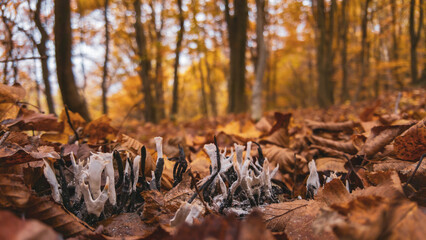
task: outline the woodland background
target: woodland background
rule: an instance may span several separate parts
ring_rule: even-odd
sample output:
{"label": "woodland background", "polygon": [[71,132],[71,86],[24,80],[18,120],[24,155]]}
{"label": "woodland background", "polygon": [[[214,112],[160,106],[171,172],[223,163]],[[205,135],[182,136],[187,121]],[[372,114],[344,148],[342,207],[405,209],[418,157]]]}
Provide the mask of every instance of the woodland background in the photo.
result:
{"label": "woodland background", "polygon": [[424,9],[424,0],[352,0],[272,1],[258,0],[213,1],[209,0],[123,0],[54,0],[3,0],[0,4],[1,15],[0,28],[2,32],[0,44],[0,78],[4,84],[22,84],[27,91],[26,101],[49,113],[59,113],[63,103],[87,120],[107,114],[115,121],[121,121],[125,118],[155,122],[165,119],[191,119],[250,111],[253,119],[258,119],[265,110],[313,106],[328,107],[336,103],[345,103],[377,97],[382,93],[426,83]]}

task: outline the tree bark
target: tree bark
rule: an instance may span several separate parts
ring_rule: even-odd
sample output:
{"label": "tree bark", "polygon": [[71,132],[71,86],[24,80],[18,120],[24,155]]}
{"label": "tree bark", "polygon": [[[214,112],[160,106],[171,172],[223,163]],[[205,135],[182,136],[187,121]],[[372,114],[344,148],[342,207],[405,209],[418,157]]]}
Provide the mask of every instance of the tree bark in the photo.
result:
{"label": "tree bark", "polygon": [[421,30],[423,23],[423,0],[419,0],[419,5],[418,10],[419,8],[418,17],[419,15],[417,26],[417,31],[416,29],[415,18],[416,0],[411,0],[410,3],[409,27],[410,37],[410,56],[411,62],[410,60],[411,78],[411,82],[414,86],[420,83],[418,76],[417,55],[417,46],[421,35]]}
{"label": "tree bark", "polygon": [[368,10],[371,0],[365,0],[364,7],[363,5],[361,28],[362,35],[361,44],[360,60],[361,72],[360,80],[359,80],[356,92],[353,100],[354,102],[358,100],[359,100],[361,93],[364,89],[364,84],[367,73],[367,69],[369,62],[367,51],[368,51],[367,33],[368,23]]}
{"label": "tree bark", "polygon": [[314,19],[316,20],[316,31],[315,31],[317,47],[317,74],[318,80],[317,97],[319,106],[324,108],[328,107],[334,103],[334,84],[332,79],[334,70],[333,69],[334,53],[332,48],[334,27],[334,14],[336,6],[336,0],[332,0],[328,12],[324,0],[312,0],[312,7]]}
{"label": "tree bark", "polygon": [[211,76],[211,69],[210,65],[208,61],[208,53],[207,48],[204,48],[204,64],[206,68],[206,76],[207,84],[209,88],[210,93],[209,94],[209,99],[211,107],[211,111],[213,116],[216,117],[218,113],[217,110],[216,93],[216,89],[212,81]]}
{"label": "tree bark", "polygon": [[175,51],[174,73],[173,91],[172,102],[171,117],[173,120],[176,116],[178,112],[179,100],[179,79],[178,72],[179,66],[180,56],[182,45],[183,35],[185,30],[184,25],[184,19],[182,7],[182,0],[177,0],[178,7],[179,11],[178,17],[180,25],[180,28],[177,35],[177,41]]}
{"label": "tree bark", "polygon": [[343,102],[349,99],[348,84],[348,76],[347,55],[347,47],[348,39],[347,34],[348,30],[347,9],[348,0],[342,0],[341,6],[341,10],[340,31],[340,40],[342,45],[340,51],[341,58],[342,78],[341,93],[340,98],[341,102]]}
{"label": "tree bark", "polygon": [[266,66],[267,56],[267,51],[263,35],[265,23],[265,0],[256,0],[256,9],[257,13],[256,18],[256,31],[257,53],[257,61],[255,71],[255,81],[253,85],[252,92],[251,117],[252,119],[257,120],[261,118],[263,110],[262,102],[263,79]]}
{"label": "tree bark", "polygon": [[[394,66],[391,71],[392,71],[392,75],[395,80],[395,81],[402,89],[403,85],[403,84],[400,78],[400,74],[398,72],[399,66],[398,68],[397,64],[399,60],[399,41],[397,31],[397,26],[398,22],[397,21],[396,4],[396,0],[391,0],[391,8],[392,24],[391,28],[392,36],[392,51],[391,58],[393,62]],[[388,90],[389,87],[388,84],[385,84],[385,90]]]}
{"label": "tree bark", "polygon": [[47,43],[49,36],[41,21],[40,11],[41,13],[41,7],[43,0],[38,0],[36,4],[36,9],[34,13],[34,18],[35,24],[41,36],[40,41],[36,46],[39,54],[41,58],[40,60],[42,69],[42,75],[44,87],[44,91],[49,112],[55,114],[55,110],[50,81],[50,74],[49,70],[48,61],[49,56],[47,54]]}
{"label": "tree bark", "polygon": [[164,10],[165,0],[161,0],[161,5],[162,7],[160,15],[160,25],[158,29],[157,29],[156,11],[155,7],[152,1],[150,1],[150,5],[152,10],[152,26],[154,26],[155,32],[155,46],[156,50],[155,63],[156,63],[155,68],[155,93],[157,116],[157,120],[165,119],[165,104],[164,100],[163,77],[163,70],[162,66],[163,60],[163,48],[162,44],[163,32],[162,34],[164,23]]}
{"label": "tree bark", "polygon": [[55,15],[55,23],[54,27],[55,39],[56,66],[57,70],[57,77],[64,105],[67,105],[71,111],[79,113],[85,120],[90,121],[90,116],[85,99],[79,94],[72,70],[72,62],[71,60],[72,56],[71,52],[72,44],[71,15],[70,0],[55,0],[55,5],[54,9]]}
{"label": "tree bark", "polygon": [[[199,55],[198,68],[199,66],[200,82],[201,86],[202,104],[202,112],[204,116],[208,117],[208,109],[207,100],[207,96],[205,88],[205,78],[202,67],[201,57]],[[196,76],[195,70],[194,68],[194,76]],[[194,67],[195,68],[195,64]]]}
{"label": "tree bark", "polygon": [[107,96],[108,88],[108,69],[109,49],[110,36],[109,31],[109,23],[108,14],[109,0],[105,0],[104,5],[104,18],[105,26],[104,24],[105,32],[105,53],[103,70],[102,85],[102,98],[103,114],[108,114]]}
{"label": "tree bark", "polygon": [[141,21],[142,14],[141,9],[141,0],[134,0],[135,15],[135,19],[136,18],[134,26],[135,27],[137,47],[138,47],[137,52],[139,59],[139,64],[140,70],[138,72],[142,82],[142,91],[144,96],[145,108],[144,106],[145,121],[150,122],[157,122],[155,105],[153,100],[152,91],[152,82],[150,77],[151,63],[148,55],[147,44],[144,27]]}
{"label": "tree bark", "polygon": [[248,15],[248,11],[247,0],[236,0],[233,2],[234,10],[234,15],[230,14],[229,0],[225,0],[225,17],[228,29],[228,36],[230,48],[230,77],[228,81],[228,112],[233,113],[240,113],[246,111],[247,107],[247,97],[245,91],[245,75],[246,59],[245,55],[246,51]]}

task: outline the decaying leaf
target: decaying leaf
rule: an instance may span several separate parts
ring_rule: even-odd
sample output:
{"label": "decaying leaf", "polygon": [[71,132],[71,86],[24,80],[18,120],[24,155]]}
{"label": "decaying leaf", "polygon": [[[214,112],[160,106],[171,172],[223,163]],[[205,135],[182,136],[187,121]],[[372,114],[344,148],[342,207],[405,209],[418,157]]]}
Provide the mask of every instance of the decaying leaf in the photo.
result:
{"label": "decaying leaf", "polygon": [[91,144],[97,144],[102,143],[106,140],[110,141],[114,140],[118,131],[118,130],[112,127],[111,124],[111,119],[109,118],[105,115],[104,115],[99,118],[92,121],[86,125],[84,129],[84,133],[88,138],[88,143]]}
{"label": "decaying leaf", "polygon": [[415,125],[410,128],[400,136],[395,138],[394,146],[396,154],[397,157],[406,160],[417,161],[422,154],[426,153],[426,118],[420,121]]}
{"label": "decaying leaf", "polygon": [[32,110],[27,109],[22,107],[19,112],[17,118],[11,121],[7,121],[7,123],[3,122],[3,124],[13,130],[22,130],[45,131],[62,131],[64,126],[63,127],[63,123],[59,122],[57,117],[52,114],[46,115],[47,114],[38,113]]}
{"label": "decaying leaf", "polygon": [[7,166],[24,163],[34,161],[40,160],[44,158],[51,158],[58,159],[60,155],[55,151],[54,147],[48,146],[43,146],[35,147],[31,145],[26,145],[24,148],[16,144],[5,144],[0,147],[0,166]]}
{"label": "decaying leaf", "polygon": [[358,124],[352,121],[340,122],[320,122],[309,120],[305,120],[306,123],[308,127],[309,127],[313,130],[320,130],[336,132],[341,131],[347,131],[352,132],[354,127]]}
{"label": "decaying leaf", "polygon": [[385,146],[392,142],[397,136],[409,128],[412,125],[393,125],[391,126],[379,126],[372,128],[371,133],[367,139],[363,147],[358,153],[360,156],[365,154],[370,157],[382,150]]}
{"label": "decaying leaf", "polygon": [[307,160],[290,149],[286,148],[279,147],[274,145],[267,145],[264,149],[264,155],[268,158],[271,163],[274,163],[279,164],[279,167],[282,172],[293,172],[294,170],[295,164],[297,164],[301,166],[304,166],[302,172],[307,172]]}
{"label": "decaying leaf", "polygon": [[195,224],[192,226],[184,225],[178,229],[177,233],[172,238],[176,239],[224,239],[255,240],[259,239],[270,240],[275,239],[269,230],[266,229],[260,214],[255,212],[247,216],[244,221],[240,221],[234,216],[227,216],[227,217],[215,215],[211,215],[205,218],[203,222],[199,224]]}
{"label": "decaying leaf", "polygon": [[25,220],[21,219],[16,216],[11,212],[2,210],[0,213],[0,239],[38,239],[55,240],[60,238],[58,234],[54,230],[48,226],[36,220]]}

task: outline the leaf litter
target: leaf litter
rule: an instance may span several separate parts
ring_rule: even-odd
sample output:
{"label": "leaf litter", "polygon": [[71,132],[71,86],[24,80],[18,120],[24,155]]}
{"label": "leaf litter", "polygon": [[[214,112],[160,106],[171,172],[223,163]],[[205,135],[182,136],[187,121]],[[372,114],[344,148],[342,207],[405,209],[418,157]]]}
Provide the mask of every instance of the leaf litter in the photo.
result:
{"label": "leaf litter", "polygon": [[[25,94],[19,86],[0,88],[5,94],[0,103],[7,107],[1,108],[0,185],[0,220],[8,219],[19,227],[1,230],[5,236],[26,235],[30,229],[46,239],[55,239],[60,235],[65,238],[84,239],[88,238],[109,239],[119,238],[136,239],[318,239],[326,237],[330,239],[421,239],[426,233],[422,225],[425,220],[426,166],[419,161],[426,151],[424,102],[412,101],[402,106],[398,114],[394,113],[395,96],[384,96],[372,106],[362,103],[332,107],[328,111],[307,109],[268,113],[257,123],[251,122],[246,115],[231,115],[176,124],[165,122],[156,125],[126,126],[137,131],[118,130],[105,115],[87,124],[79,115],[64,109],[59,118],[29,110],[18,102]],[[424,99],[425,90],[404,92],[403,98]],[[13,216],[23,216],[24,220]]]}

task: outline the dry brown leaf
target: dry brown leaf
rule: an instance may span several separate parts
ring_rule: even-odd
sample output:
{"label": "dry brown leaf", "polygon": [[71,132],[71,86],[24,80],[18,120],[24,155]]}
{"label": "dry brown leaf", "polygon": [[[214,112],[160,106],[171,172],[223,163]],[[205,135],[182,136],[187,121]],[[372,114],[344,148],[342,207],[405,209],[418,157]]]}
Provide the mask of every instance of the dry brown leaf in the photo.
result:
{"label": "dry brown leaf", "polygon": [[265,240],[271,240],[275,239],[269,230],[266,229],[260,214],[256,212],[249,214],[243,221],[238,220],[235,216],[229,216],[211,215],[205,218],[203,222],[199,224],[194,224],[192,227],[185,224],[181,226],[173,237],[173,239],[179,240],[194,239],[227,239],[250,240],[256,240],[260,239]]}
{"label": "dry brown leaf", "polygon": [[265,133],[269,132],[272,128],[272,126],[269,122],[265,117],[262,117],[255,125],[256,129],[257,129],[262,132]]}
{"label": "dry brown leaf", "polygon": [[102,143],[105,141],[111,141],[115,139],[118,132],[118,130],[112,127],[111,124],[111,119],[106,116],[107,115],[102,115],[101,117],[92,121],[86,125],[83,132],[88,138],[88,143],[93,145]]}
{"label": "dry brown leaf", "polygon": [[[346,218],[342,221],[332,224],[335,233],[339,238],[350,239],[420,239],[425,236],[426,230],[423,226],[426,220],[426,216],[418,207],[415,203],[405,200],[400,200],[392,201],[388,199],[376,196],[365,196],[358,197],[346,204],[334,205],[331,207]],[[328,220],[333,222],[333,219]]]}
{"label": "dry brown leaf", "polygon": [[350,200],[350,195],[345,186],[340,179],[333,179],[333,180],[325,184],[323,188],[320,188],[318,194],[315,198],[315,200],[321,201],[329,205],[345,202]]}
{"label": "dry brown leaf", "polygon": [[268,143],[276,145],[282,147],[289,147],[289,137],[287,129],[281,128],[272,133],[272,134],[260,140],[259,143],[264,144],[268,144]]}
{"label": "dry brown leaf", "polygon": [[20,110],[16,119],[9,121],[4,121],[3,123],[12,130],[16,131],[23,130],[46,131],[62,131],[64,127],[63,123],[59,122],[57,117],[52,114],[45,115],[47,114],[38,113],[32,110],[22,107]]}
{"label": "dry brown leaf", "polygon": [[371,157],[383,149],[387,145],[392,142],[395,138],[410,127],[412,125],[395,125],[391,126],[377,126],[371,129],[371,133],[368,137],[364,145],[358,153],[360,156],[365,154],[369,157]]}
{"label": "dry brown leaf", "polygon": [[27,218],[33,218],[39,220],[52,227],[58,232],[67,237],[75,236],[83,234],[90,234],[93,230],[88,225],[63,208],[62,206],[50,200],[50,197],[39,197],[32,195],[31,190],[25,186],[23,178],[19,176],[6,174],[0,174],[0,189],[1,193],[0,200],[2,207],[7,207],[17,209],[22,212],[24,212]]}
{"label": "dry brown leaf", "polygon": [[354,154],[357,153],[357,150],[352,142],[353,141],[344,142],[340,141],[336,141],[317,136],[313,135],[309,137],[311,138],[310,139],[314,144],[326,147],[350,154]]}
{"label": "dry brown leaf", "polygon": [[338,173],[346,173],[348,172],[346,168],[345,167],[346,160],[338,158],[324,157],[326,158],[319,158],[315,160],[318,172],[332,171]]}
{"label": "dry brown leaf", "polygon": [[283,202],[266,206],[261,210],[264,215],[264,219],[269,229],[274,232],[280,232],[284,231],[289,238],[290,239],[323,239],[325,236],[329,239],[337,239],[331,234],[325,234],[319,235],[315,234],[312,224],[316,217],[320,212],[321,203],[315,201],[298,200],[291,202]]}
{"label": "dry brown leaf", "polygon": [[40,160],[44,158],[51,158],[58,159],[59,155],[53,147],[44,145],[37,148],[31,145],[26,145],[24,148],[16,144],[5,144],[0,147],[0,166],[7,166],[35,161]]}
{"label": "dry brown leaf", "polygon": [[18,175],[10,174],[0,174],[0,206],[3,208],[21,209],[27,206],[29,200],[31,195],[29,191],[27,186],[25,186],[23,177]]}
{"label": "dry brown leaf", "polygon": [[275,164],[273,165],[279,164],[279,167],[280,171],[285,172],[293,172],[295,167],[296,161],[300,169],[303,169],[303,171],[299,173],[303,173],[307,172],[307,160],[290,149],[277,146],[273,145],[267,145],[267,146],[263,148],[264,155],[267,159],[268,157],[269,162]]}
{"label": "dry brown leaf", "polygon": [[30,200],[25,210],[26,216],[29,218],[33,218],[39,220],[52,227],[58,232],[67,237],[90,234],[94,230],[84,222],[63,208],[63,206],[53,202],[50,198],[42,197],[31,196]]}
{"label": "dry brown leaf", "polygon": [[349,155],[343,152],[326,147],[321,146],[313,144],[314,145],[310,145],[310,149],[318,149],[322,154],[324,156],[330,157],[339,158],[343,159],[344,157]]}
{"label": "dry brown leaf", "polygon": [[52,228],[36,220],[24,220],[19,218],[11,212],[7,211],[0,211],[0,239],[14,239],[18,240],[31,239],[35,239],[56,240],[61,238]]}
{"label": "dry brown leaf", "polygon": [[345,131],[352,132],[354,127],[358,125],[354,122],[353,121],[337,122],[320,122],[309,120],[305,120],[305,122],[310,129],[315,130],[319,130],[330,131],[334,132]]}
{"label": "dry brown leaf", "polygon": [[399,158],[406,160],[417,161],[422,154],[426,153],[426,118],[420,121],[415,125],[411,127],[400,136],[396,137],[393,145],[395,149],[396,155]]}

